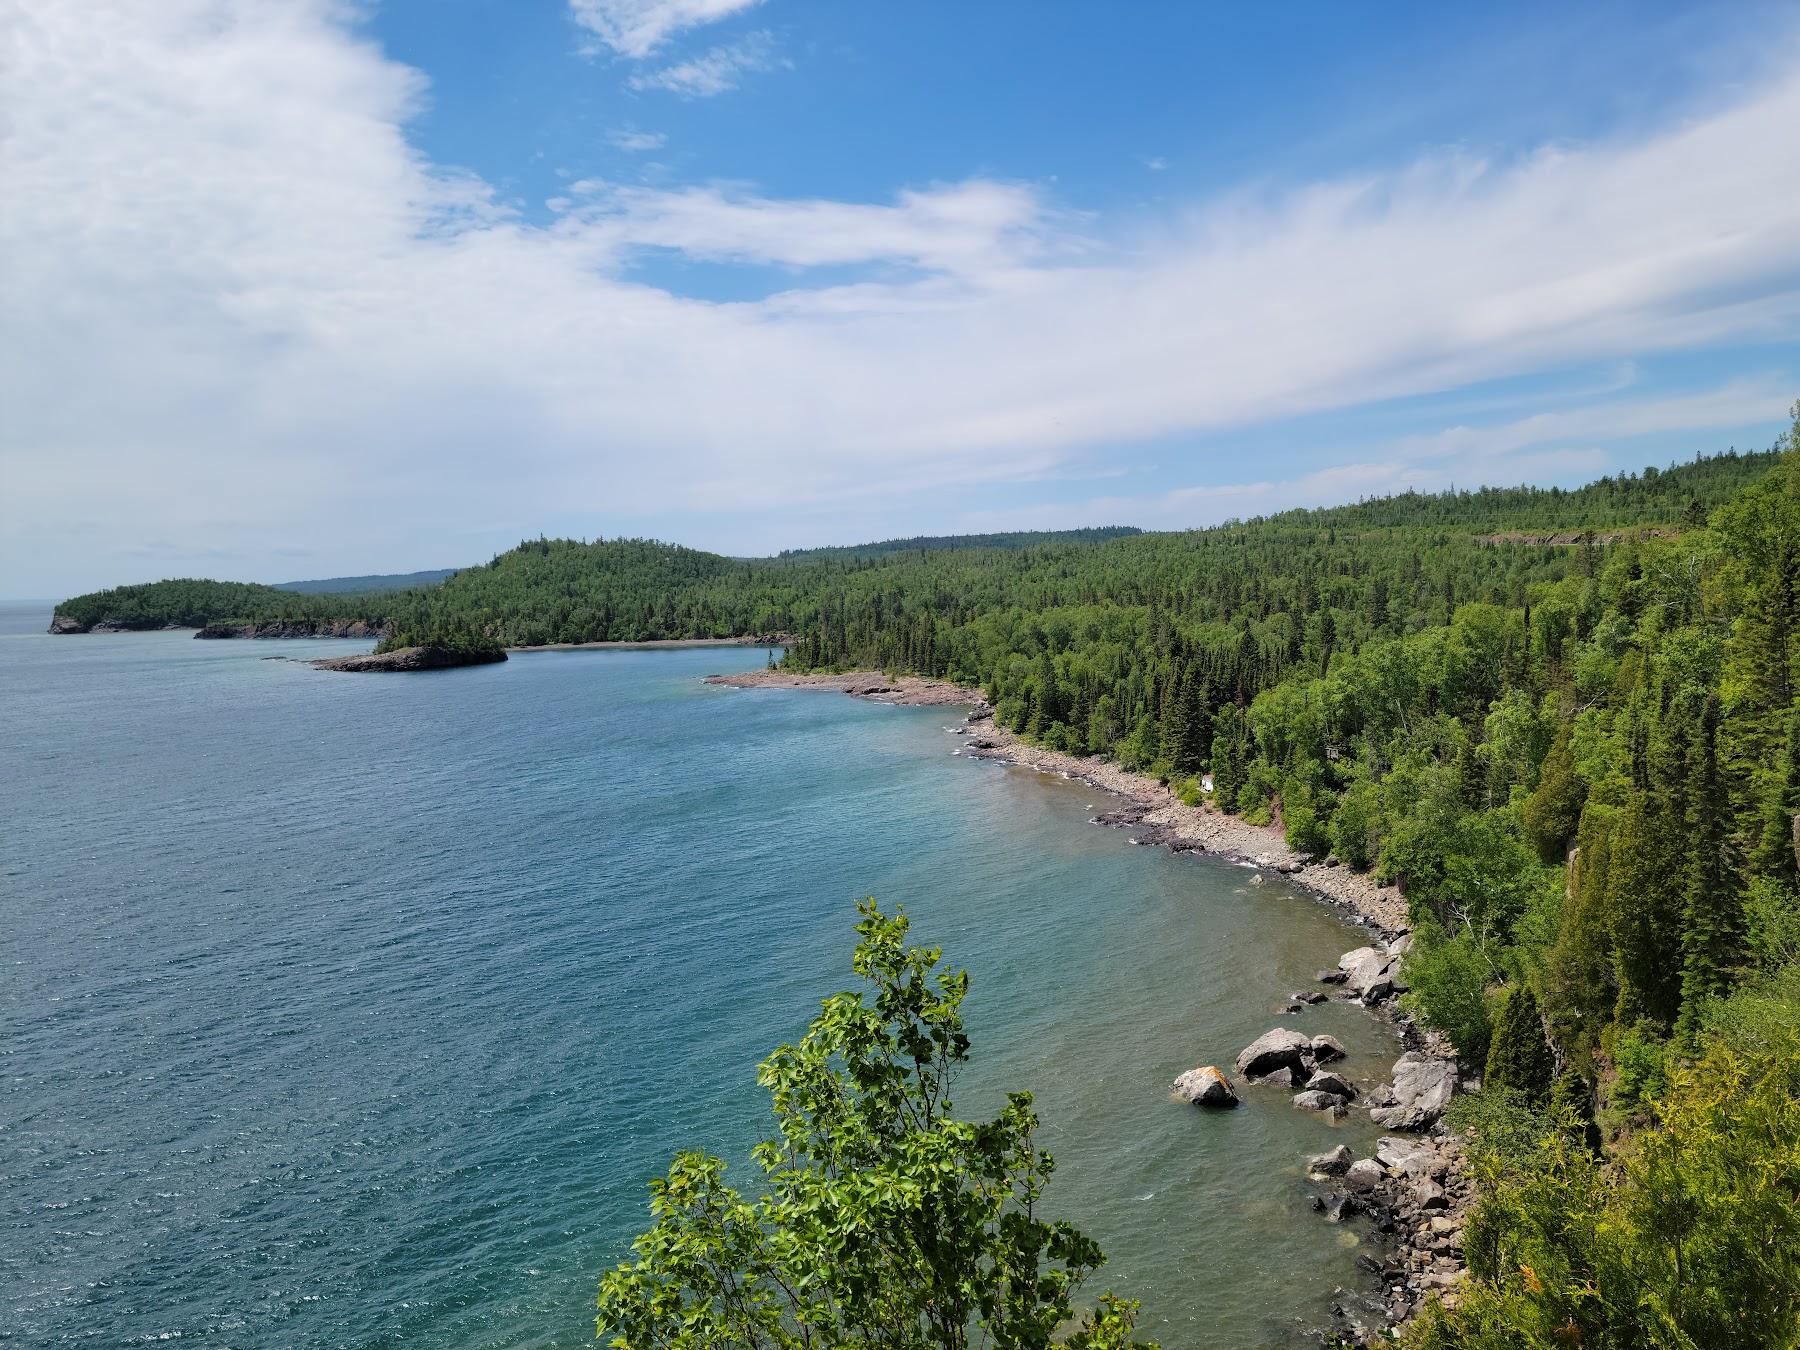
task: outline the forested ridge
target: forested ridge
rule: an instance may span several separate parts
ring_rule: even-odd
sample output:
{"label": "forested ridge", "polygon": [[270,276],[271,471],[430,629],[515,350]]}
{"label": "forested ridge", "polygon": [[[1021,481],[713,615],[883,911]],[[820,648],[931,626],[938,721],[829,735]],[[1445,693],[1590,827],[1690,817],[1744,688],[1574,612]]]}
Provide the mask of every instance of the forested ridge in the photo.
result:
{"label": "forested ridge", "polygon": [[[1464,1239],[1476,1281],[1411,1332],[1428,1346],[1739,1346],[1796,1344],[1800,1332],[1800,664],[1800,406],[1795,429],[1770,453],[1725,455],[1564,491],[1523,488],[1395,497],[1181,533],[1052,540],[1005,548],[923,547],[740,560],[644,540],[529,541],[430,590],[346,598],[177,581],[78,598],[58,613],[202,621],[293,614],[379,618],[398,631],[535,643],[783,634],[793,669],[882,667],[980,684],[1005,724],[1055,749],[1114,758],[1198,802],[1208,773],[1219,808],[1283,827],[1290,844],[1402,885],[1416,940],[1406,968],[1412,1012],[1449,1033],[1486,1086],[1463,1110],[1485,1196]],[[1572,544],[1522,542],[1516,535],[1575,536]]]}

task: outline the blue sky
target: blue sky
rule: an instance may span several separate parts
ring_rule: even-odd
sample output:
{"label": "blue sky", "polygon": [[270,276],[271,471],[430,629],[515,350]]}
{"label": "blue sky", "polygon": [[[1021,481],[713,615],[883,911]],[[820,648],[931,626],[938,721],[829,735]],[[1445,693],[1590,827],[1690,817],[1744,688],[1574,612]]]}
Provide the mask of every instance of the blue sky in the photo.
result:
{"label": "blue sky", "polygon": [[804,0],[157,0],[31,0],[4,19],[16,129],[0,149],[3,251],[0,566],[14,595],[195,573],[260,580],[470,563],[529,534],[648,534],[737,554],[923,532],[1129,523],[1168,529],[1417,486],[1563,482],[1775,438],[1800,387],[1800,31],[1791,6],[855,4]]}

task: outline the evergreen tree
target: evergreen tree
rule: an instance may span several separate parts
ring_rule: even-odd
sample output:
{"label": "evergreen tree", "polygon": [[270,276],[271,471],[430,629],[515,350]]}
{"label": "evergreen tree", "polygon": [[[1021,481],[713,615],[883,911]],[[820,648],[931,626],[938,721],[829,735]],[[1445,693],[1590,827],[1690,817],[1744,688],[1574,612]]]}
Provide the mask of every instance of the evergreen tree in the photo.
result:
{"label": "evergreen tree", "polygon": [[1545,1037],[1536,998],[1528,985],[1520,984],[1503,993],[1489,1049],[1483,1086],[1485,1090],[1510,1089],[1531,1105],[1541,1107],[1547,1103],[1556,1070],[1553,1053]]}
{"label": "evergreen tree", "polygon": [[1521,820],[1528,839],[1546,863],[1560,862],[1579,823],[1587,787],[1576,771],[1571,748],[1572,722],[1564,721],[1560,727],[1544,761],[1538,783],[1523,805]]}
{"label": "evergreen tree", "polygon": [[1717,693],[1707,695],[1691,758],[1690,818],[1688,847],[1690,852],[1683,931],[1682,1025],[1686,1031],[1694,1029],[1702,1002],[1725,992],[1741,959],[1744,922],[1738,876],[1728,857],[1730,814],[1729,792],[1719,765],[1718,745],[1721,704]]}
{"label": "evergreen tree", "polygon": [[1553,1084],[1548,1106],[1548,1114],[1557,1127],[1571,1138],[1580,1142],[1593,1156],[1601,1155],[1603,1144],[1595,1114],[1595,1087],[1586,1076],[1572,1068],[1565,1068]]}

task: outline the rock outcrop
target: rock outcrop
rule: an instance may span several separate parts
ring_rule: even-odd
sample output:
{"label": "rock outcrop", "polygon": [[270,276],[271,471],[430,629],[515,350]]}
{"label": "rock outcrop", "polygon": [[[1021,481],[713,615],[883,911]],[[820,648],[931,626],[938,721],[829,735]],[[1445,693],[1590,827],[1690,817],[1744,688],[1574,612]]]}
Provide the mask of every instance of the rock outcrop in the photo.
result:
{"label": "rock outcrop", "polygon": [[1229,1079],[1218,1068],[1209,1065],[1195,1068],[1180,1075],[1174,1082],[1171,1090],[1178,1098],[1199,1106],[1225,1108],[1237,1106],[1239,1099]]}
{"label": "rock outcrop", "polygon": [[381,672],[413,672],[444,669],[501,662],[508,659],[504,651],[472,652],[429,646],[401,648],[391,652],[379,654],[371,653],[310,662],[317,669],[358,673]]}

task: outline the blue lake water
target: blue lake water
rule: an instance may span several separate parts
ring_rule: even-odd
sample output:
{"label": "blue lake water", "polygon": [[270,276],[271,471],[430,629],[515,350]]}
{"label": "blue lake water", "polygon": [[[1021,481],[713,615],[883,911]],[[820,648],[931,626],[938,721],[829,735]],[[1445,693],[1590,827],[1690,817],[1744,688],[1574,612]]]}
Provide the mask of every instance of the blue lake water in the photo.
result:
{"label": "blue lake water", "polygon": [[1270,1005],[1361,939],[1356,929],[1277,879],[1253,887],[1244,868],[1143,847],[1084,822],[1102,799],[1081,784],[952,756],[951,711],[882,707],[832,694],[709,688],[702,674],[763,664],[758,649],[531,652],[499,666],[409,677],[320,673],[294,660],[367,648],[352,642],[196,642],[187,632],[49,638],[47,605],[0,613],[0,1341],[28,1345],[558,1347],[592,1344],[594,1284],[645,1223],[644,1184],[683,1145],[720,1151],[747,1182],[746,1152],[768,1121],[754,1066],[776,1043],[800,1033],[822,994],[847,986],[857,896],[907,905],[918,936],[970,970],[975,1061],[957,1100],[965,1115],[991,1109],[1008,1087],[1034,1090],[1058,1167],[1052,1205],[1099,1237],[1112,1260],[1094,1283],[1145,1300],[1144,1329],[1174,1347],[1283,1345],[1324,1316],[1334,1286],[1357,1286],[1356,1235],[1308,1212],[1300,1168],[1307,1153],[1375,1138],[1362,1112],[1336,1127],[1261,1089],[1238,1112],[1206,1115],[1168,1099],[1169,1080],[1280,1023],[1344,1038],[1352,1077],[1375,1082],[1396,1052],[1391,1033],[1357,1008],[1333,1004],[1275,1019]]}

